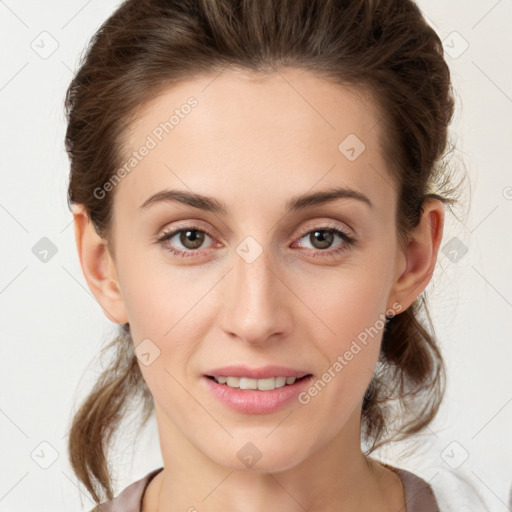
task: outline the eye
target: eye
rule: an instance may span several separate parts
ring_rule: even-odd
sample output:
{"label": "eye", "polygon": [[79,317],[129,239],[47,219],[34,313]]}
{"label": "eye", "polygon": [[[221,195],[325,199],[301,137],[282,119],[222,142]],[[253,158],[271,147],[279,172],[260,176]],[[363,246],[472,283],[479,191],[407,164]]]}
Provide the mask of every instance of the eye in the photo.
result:
{"label": "eye", "polygon": [[[355,239],[344,231],[334,226],[322,226],[308,231],[301,236],[300,240],[305,239],[313,245],[313,249],[318,249],[313,253],[313,257],[338,254],[348,249],[355,243]],[[331,246],[336,237],[340,238],[342,241],[335,250],[325,251]]]}
{"label": "eye", "polygon": [[[207,238],[213,239],[206,230],[202,229],[198,226],[190,226],[186,227],[182,227],[169,231],[163,233],[161,237],[157,240],[165,250],[176,256],[183,257],[194,257],[204,243]],[[344,231],[334,226],[323,226],[303,232],[299,240],[306,238],[313,244],[313,257],[335,255],[347,250],[354,244],[356,240]],[[340,238],[342,242],[338,247],[333,250],[327,251],[326,249],[332,245],[336,237]],[[184,250],[180,249],[180,243]]]}
{"label": "eye", "polygon": [[[204,242],[206,238],[211,238],[206,231],[203,230],[196,226],[187,227],[178,229],[169,232],[165,232],[158,240],[164,248],[173,254],[181,257],[194,256],[194,255]],[[178,243],[186,249],[184,250],[178,250],[174,248]],[[172,241],[171,245],[165,242]],[[175,237],[177,239],[172,242]]]}

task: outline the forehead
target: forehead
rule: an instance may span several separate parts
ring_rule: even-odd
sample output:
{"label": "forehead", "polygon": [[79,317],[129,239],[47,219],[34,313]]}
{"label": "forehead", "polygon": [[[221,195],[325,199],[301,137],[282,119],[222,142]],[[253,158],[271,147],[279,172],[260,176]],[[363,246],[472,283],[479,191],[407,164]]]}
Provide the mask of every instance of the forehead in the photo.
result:
{"label": "forehead", "polygon": [[245,201],[261,201],[262,197],[279,196],[269,193],[278,189],[289,195],[296,195],[314,187],[347,186],[361,190],[373,197],[372,202],[388,204],[394,193],[393,181],[386,168],[381,145],[378,107],[364,90],[335,84],[307,71],[293,68],[265,74],[231,70],[199,76],[164,89],[141,108],[126,130],[123,145],[127,161],[131,153],[144,146],[151,147],[117,187],[116,194],[125,188],[132,201],[140,205],[148,195],[164,188],[189,188],[197,192],[220,196],[230,204],[229,192],[243,188]]}

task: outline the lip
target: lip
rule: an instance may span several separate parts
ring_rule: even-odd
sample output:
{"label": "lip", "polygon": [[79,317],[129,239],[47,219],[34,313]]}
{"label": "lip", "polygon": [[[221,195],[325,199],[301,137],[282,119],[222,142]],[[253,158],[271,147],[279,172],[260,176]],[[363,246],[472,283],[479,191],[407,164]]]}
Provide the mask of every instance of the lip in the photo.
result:
{"label": "lip", "polygon": [[235,365],[213,369],[204,374],[207,376],[223,376],[227,377],[231,376],[236,377],[246,377],[254,379],[263,379],[273,377],[295,377],[298,379],[310,374],[311,372],[289,368],[290,367],[271,365],[259,368],[252,368],[241,365]]}
{"label": "lip", "polygon": [[[296,396],[309,386],[314,375],[306,374],[307,376],[291,385],[287,385],[270,391],[250,390],[244,390],[237,388],[232,388],[224,384],[219,384],[204,374],[201,379],[209,392],[222,403],[226,406],[235,411],[246,414],[269,414],[277,411],[289,405],[298,398]],[[278,372],[277,376],[286,376]],[[228,374],[232,376],[237,376],[239,375]]]}

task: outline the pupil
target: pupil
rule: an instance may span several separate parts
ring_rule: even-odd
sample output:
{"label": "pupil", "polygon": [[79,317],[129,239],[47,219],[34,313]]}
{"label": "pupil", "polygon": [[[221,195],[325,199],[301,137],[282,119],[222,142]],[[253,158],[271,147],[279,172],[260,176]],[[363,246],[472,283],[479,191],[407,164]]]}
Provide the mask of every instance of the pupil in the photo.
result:
{"label": "pupil", "polygon": [[[320,231],[315,231],[311,234],[315,237],[319,236],[318,237],[319,240],[321,245],[322,246],[318,248],[325,248],[329,246],[332,243],[333,235],[330,231],[324,230],[318,230]],[[322,233],[327,233],[327,236],[322,236]]]}
{"label": "pupil", "polygon": [[[187,230],[181,233],[180,242],[185,246],[192,249],[195,248],[200,247],[202,243],[204,238],[204,234],[196,230]],[[187,245],[192,241],[192,246]]]}

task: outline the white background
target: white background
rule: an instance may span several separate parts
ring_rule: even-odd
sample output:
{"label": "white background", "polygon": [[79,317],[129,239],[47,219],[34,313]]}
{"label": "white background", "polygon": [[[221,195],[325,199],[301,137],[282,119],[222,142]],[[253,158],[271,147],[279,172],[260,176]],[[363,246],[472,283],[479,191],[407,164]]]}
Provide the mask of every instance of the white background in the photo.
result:
{"label": "white background", "polygon": [[[1,170],[0,205],[1,244],[0,259],[0,325],[2,357],[0,416],[0,512],[91,510],[93,505],[72,473],[67,457],[66,444],[72,413],[100,370],[93,358],[115,332],[87,287],[77,258],[71,215],[67,207],[68,160],[64,148],[65,125],[63,99],[81,53],[97,28],[115,9],[117,2],[102,0],[44,1],[0,1],[0,33]],[[465,166],[471,180],[471,210],[460,222],[450,217],[442,247],[455,237],[469,249],[457,262],[453,253],[441,251],[433,282],[428,289],[434,323],[448,368],[448,390],[440,415],[420,439],[415,456],[400,460],[398,447],[381,456],[425,478],[439,493],[460,476],[484,498],[490,511],[506,512],[512,475],[512,392],[510,367],[512,362],[512,80],[512,0],[422,0],[419,5],[443,40],[457,93],[457,112],[452,128],[458,146],[453,165]],[[132,456],[133,440],[127,435],[115,460],[117,492],[162,463],[153,419]],[[56,246],[57,253],[43,264],[31,250],[44,236]],[[53,54],[43,59],[32,47],[45,38],[45,48],[59,44]],[[467,510],[484,510],[475,505]]]}

